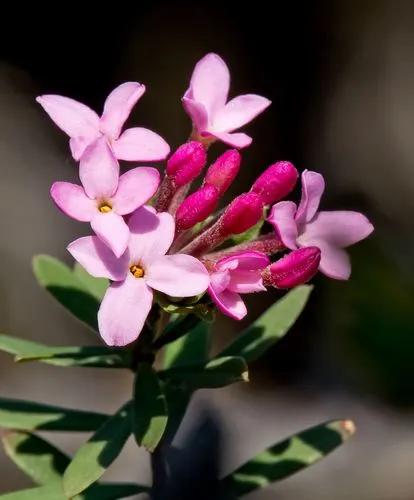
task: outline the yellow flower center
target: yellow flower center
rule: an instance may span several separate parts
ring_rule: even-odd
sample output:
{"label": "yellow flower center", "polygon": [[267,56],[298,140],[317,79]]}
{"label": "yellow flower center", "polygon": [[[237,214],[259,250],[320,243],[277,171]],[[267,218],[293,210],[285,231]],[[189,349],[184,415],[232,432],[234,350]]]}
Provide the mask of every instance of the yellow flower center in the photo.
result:
{"label": "yellow flower center", "polygon": [[136,265],[132,265],[131,267],[130,265],[130,271],[135,278],[142,278],[144,275],[144,271],[140,266]]}
{"label": "yellow flower center", "polygon": [[103,213],[107,213],[112,211],[112,206],[107,202],[102,202],[98,207],[100,212]]}

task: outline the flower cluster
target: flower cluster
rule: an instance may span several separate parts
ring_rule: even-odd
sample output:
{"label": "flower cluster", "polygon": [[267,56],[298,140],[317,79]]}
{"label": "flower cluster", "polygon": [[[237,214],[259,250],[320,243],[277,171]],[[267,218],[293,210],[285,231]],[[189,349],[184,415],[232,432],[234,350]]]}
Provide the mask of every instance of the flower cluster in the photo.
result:
{"label": "flower cluster", "polygon": [[[137,166],[120,175],[119,160],[139,162],[160,161],[169,157],[169,145],[158,134],[143,128],[131,128],[122,132],[122,128],[133,107],[145,91],[144,85],[134,82],[123,83],[106,98],[101,118],[85,105],[68,98],[54,95],[41,95],[37,100],[55,123],[69,136],[72,156],[79,164],[80,185],[56,181],[51,188],[51,196],[58,207],[67,215],[79,221],[90,223],[94,235],[80,238],[68,245],[69,252],[92,276],[108,278],[111,282],[100,307],[98,319],[100,333],[106,344],[121,346],[131,343],[138,337],[159,294],[172,303],[178,303],[187,297],[195,297],[194,301],[212,302],[223,313],[235,319],[242,319],[248,313],[241,294],[266,291],[266,287],[290,288],[310,280],[318,270],[331,278],[348,279],[351,267],[344,248],[365,238],[372,232],[373,226],[362,214],[348,211],[318,211],[325,185],[322,175],[309,171],[302,172],[302,196],[299,204],[281,200],[291,193],[297,183],[298,172],[290,162],[280,161],[267,168],[253,184],[249,191],[238,196],[223,210],[216,211],[221,198],[238,174],[241,163],[240,149],[249,145],[252,139],[244,133],[234,132],[269,107],[270,101],[260,96],[251,94],[239,96],[227,102],[230,82],[229,70],[223,60],[215,54],[208,54],[196,64],[189,87],[181,100],[192,121],[193,130],[189,141],[181,146],[168,158],[163,181],[156,167]],[[201,175],[207,163],[207,149],[217,139],[237,149],[228,150],[209,166],[200,187],[189,194],[191,183]],[[275,230],[263,231],[262,226],[266,219]],[[281,258],[272,262],[275,255],[285,251]]]}

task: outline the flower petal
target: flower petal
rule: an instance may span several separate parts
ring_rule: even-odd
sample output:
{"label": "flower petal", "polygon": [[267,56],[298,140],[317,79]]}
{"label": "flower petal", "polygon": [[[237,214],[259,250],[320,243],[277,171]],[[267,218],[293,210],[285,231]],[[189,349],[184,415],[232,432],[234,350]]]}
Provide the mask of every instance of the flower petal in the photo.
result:
{"label": "flower petal", "polygon": [[234,133],[216,132],[211,129],[208,132],[215,137],[220,140],[224,143],[231,146],[235,148],[241,149],[249,146],[252,142],[252,138],[244,133]]}
{"label": "flower petal", "polygon": [[144,279],[138,279],[133,277],[129,272],[127,277],[124,282],[112,283],[108,289],[103,299],[98,315],[99,332],[105,343],[111,346],[124,346],[132,342],[137,339],[144,325],[152,305],[153,294],[150,288],[146,284]]}
{"label": "flower petal", "polygon": [[232,292],[226,290],[220,293],[216,293],[212,287],[209,287],[208,292],[210,296],[217,306],[220,311],[224,314],[232,318],[237,320],[241,320],[247,313],[247,309],[242,299],[239,294]]}
{"label": "flower petal", "polygon": [[170,148],[166,141],[160,136],[154,132],[145,128],[131,128],[124,131],[118,140],[114,141],[112,145],[116,156],[118,159],[128,161],[159,161],[165,159],[168,155],[170,151]]}
{"label": "flower petal", "polygon": [[120,176],[117,190],[115,194],[112,198],[112,205],[115,212],[121,215],[129,214],[148,201],[156,192],[158,188],[160,180],[160,175],[157,169],[149,167],[138,167],[128,171]]}
{"label": "flower petal", "polygon": [[91,198],[104,200],[112,196],[117,189],[119,176],[119,164],[112,152],[105,138],[101,137],[88,147],[83,154],[80,162],[79,173],[80,178],[85,190],[86,194]]}
{"label": "flower petal", "polygon": [[230,275],[229,271],[225,270],[226,271],[221,271],[213,272],[210,276],[210,287],[214,288],[215,293],[219,293],[225,290],[227,287],[230,281]]}
{"label": "flower petal", "polygon": [[298,238],[298,242],[302,245],[314,245],[310,242],[318,241],[319,242],[324,241],[330,245],[335,247],[342,248],[352,245],[368,237],[373,231],[373,226],[363,214],[352,211],[322,211],[309,223],[304,228],[303,234]]}
{"label": "flower petal", "polygon": [[67,215],[79,221],[89,222],[97,211],[96,202],[87,197],[83,188],[78,185],[66,182],[55,182],[52,186],[50,192],[52,198],[60,210]]}
{"label": "flower petal", "polygon": [[272,207],[271,212],[267,220],[272,224],[278,237],[286,247],[293,250],[297,248],[297,244],[296,242],[298,235],[297,225],[294,219],[297,208],[294,202],[288,201],[283,201],[276,204]]}
{"label": "flower petal", "polygon": [[116,258],[109,248],[96,236],[86,236],[78,239],[69,244],[67,249],[74,259],[82,265],[90,275],[99,278],[107,278],[114,281],[120,281],[125,279],[128,271],[128,262],[129,256],[126,252],[120,259]]}
{"label": "flower petal", "polygon": [[174,255],[165,255],[151,262],[146,271],[146,280],[149,286],[159,291],[175,297],[189,297],[197,295],[207,290],[210,282],[209,274],[204,266],[199,260],[192,256],[183,254],[176,254]]}
{"label": "flower petal", "polygon": [[319,269],[322,273],[331,278],[339,280],[345,280],[349,279],[351,272],[351,265],[349,256],[346,251],[322,241],[318,242],[314,241],[313,245],[319,248],[321,252],[321,257]]}
{"label": "flower petal", "polygon": [[231,100],[223,107],[218,110],[214,117],[212,127],[215,131],[230,132],[239,128],[248,123],[261,113],[271,104],[270,100],[261,96],[253,94],[245,94],[237,97]]}
{"label": "flower petal", "polygon": [[217,269],[227,269],[230,262],[236,261],[237,263],[236,269],[251,270],[263,269],[269,265],[270,261],[266,254],[260,252],[252,251],[243,251],[245,252],[240,252],[221,259],[217,263]]}
{"label": "flower petal", "polygon": [[262,278],[261,274],[261,270],[242,270],[236,269],[230,273],[230,281],[227,288],[229,291],[243,294],[264,291],[267,289],[264,287]]}
{"label": "flower petal", "polygon": [[116,139],[119,137],[122,127],[130,114],[132,109],[136,103],[145,92],[145,86],[137,82],[127,82],[120,85],[111,92],[105,101],[103,113],[100,122],[101,131],[111,138]]}
{"label": "flower petal", "polygon": [[85,105],[69,98],[57,95],[44,95],[36,98],[36,100],[43,108],[57,126],[67,134],[70,138],[78,137],[82,137],[91,141],[99,136],[99,117],[95,112]]}
{"label": "flower petal", "polygon": [[128,227],[122,216],[117,214],[113,212],[103,213],[99,212],[91,219],[91,227],[100,240],[112,250],[116,257],[120,257],[126,251],[130,236],[129,228]]}
{"label": "flower petal", "polygon": [[301,181],[302,179],[302,194],[300,204],[299,204],[295,218],[298,224],[303,224],[310,221],[316,213],[319,207],[321,197],[325,189],[325,182],[323,176],[316,172],[305,170],[302,174]]}
{"label": "flower petal", "polygon": [[129,246],[132,261],[138,263],[142,260],[146,264],[159,257],[166,254],[171,245],[174,238],[175,228],[175,223],[173,218],[168,212],[156,213],[151,207],[145,206],[136,210],[129,219],[128,225],[131,232]]}
{"label": "flower petal", "polygon": [[203,133],[208,127],[208,116],[207,111],[202,103],[200,103],[189,97],[189,92],[187,92],[182,99],[183,106],[186,112],[190,117],[193,123],[193,125],[199,133]]}

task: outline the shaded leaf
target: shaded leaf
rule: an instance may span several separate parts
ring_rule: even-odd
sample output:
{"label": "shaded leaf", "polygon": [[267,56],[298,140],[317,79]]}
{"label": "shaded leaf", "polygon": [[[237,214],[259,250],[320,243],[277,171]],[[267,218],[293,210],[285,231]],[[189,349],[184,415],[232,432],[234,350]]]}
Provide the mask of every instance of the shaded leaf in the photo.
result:
{"label": "shaded leaf", "polygon": [[145,363],[138,364],[134,387],[134,399],[132,417],[132,425],[135,438],[139,446],[143,446],[150,452],[154,451],[161,439],[166,429],[168,418],[168,413],[165,395],[160,381],[157,374],[149,364]]}
{"label": "shaded leaf", "polygon": [[173,342],[179,338],[187,334],[199,324],[202,320],[195,315],[191,314],[185,315],[176,315],[172,316],[174,319],[168,323],[159,337],[154,340],[153,344],[153,348],[157,350],[169,343]]}
{"label": "shaded leaf", "polygon": [[131,433],[131,404],[127,403],[104,423],[95,433],[90,439],[79,448],[65,472],[63,478],[63,486],[65,494],[70,498],[82,492],[101,477],[105,471],[117,457],[122,450]]}
{"label": "shaded leaf", "polygon": [[323,458],[354,434],[356,428],[351,420],[339,420],[326,423],[310,428],[271,447],[260,453],[221,481],[224,492],[238,496],[246,494],[271,483],[285,478],[304,468],[309,466]]}
{"label": "shaded leaf", "polygon": [[292,290],[268,309],[249,327],[240,334],[235,341],[222,351],[219,356],[242,356],[248,363],[256,360],[268,349],[285,335],[295,322],[301,313],[309,297],[312,287],[309,285],[301,285]]}
{"label": "shaded leaf", "polygon": [[109,280],[102,278],[96,278],[92,276],[76,261],[73,268],[73,273],[90,293],[100,302],[101,302],[106,291],[109,285]]}
{"label": "shaded leaf", "polygon": [[200,296],[188,298],[175,302],[169,297],[163,294],[157,293],[154,297],[159,306],[166,312],[170,314],[192,314],[205,321],[212,322],[215,317],[214,309],[208,301],[197,301],[205,295],[203,294]]}
{"label": "shaded leaf", "polygon": [[87,432],[94,431],[104,423],[109,417],[104,414],[70,409],[28,401],[4,398],[0,398],[0,427],[18,430],[28,430],[71,431],[82,431]]}

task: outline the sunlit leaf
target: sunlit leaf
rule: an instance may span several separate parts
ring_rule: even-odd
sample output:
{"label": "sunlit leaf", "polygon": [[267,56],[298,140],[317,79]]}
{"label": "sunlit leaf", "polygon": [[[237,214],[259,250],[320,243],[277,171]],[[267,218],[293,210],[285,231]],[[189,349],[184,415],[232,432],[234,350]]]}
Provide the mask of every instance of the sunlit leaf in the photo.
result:
{"label": "sunlit leaf", "polygon": [[78,278],[90,293],[100,302],[101,302],[109,284],[108,280],[104,278],[96,278],[90,275],[77,261],[74,265],[73,270],[74,275]]}

